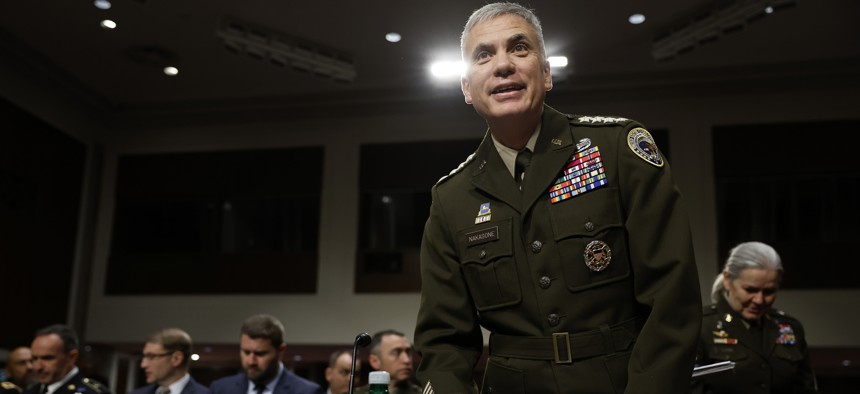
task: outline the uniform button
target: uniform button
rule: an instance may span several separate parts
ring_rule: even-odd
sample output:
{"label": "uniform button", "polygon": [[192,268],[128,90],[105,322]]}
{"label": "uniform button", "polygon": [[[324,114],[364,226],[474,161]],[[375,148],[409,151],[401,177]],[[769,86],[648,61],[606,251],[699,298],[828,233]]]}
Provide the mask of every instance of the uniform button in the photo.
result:
{"label": "uniform button", "polygon": [[560,322],[560,317],[556,314],[550,314],[548,317],[548,321],[549,325],[553,327],[557,326]]}
{"label": "uniform button", "polygon": [[480,254],[480,258],[482,259],[486,257],[486,252],[485,250],[481,250]]}
{"label": "uniform button", "polygon": [[540,252],[542,248],[542,242],[538,240],[536,240],[532,242],[531,247],[532,252],[535,253],[535,254]]}
{"label": "uniform button", "polygon": [[546,289],[550,287],[551,283],[551,279],[547,276],[542,276],[539,280],[539,285],[542,289]]}
{"label": "uniform button", "polygon": [[590,231],[589,232],[594,230],[594,225],[593,223],[589,221],[590,222],[586,222],[584,228],[585,226],[586,231]]}

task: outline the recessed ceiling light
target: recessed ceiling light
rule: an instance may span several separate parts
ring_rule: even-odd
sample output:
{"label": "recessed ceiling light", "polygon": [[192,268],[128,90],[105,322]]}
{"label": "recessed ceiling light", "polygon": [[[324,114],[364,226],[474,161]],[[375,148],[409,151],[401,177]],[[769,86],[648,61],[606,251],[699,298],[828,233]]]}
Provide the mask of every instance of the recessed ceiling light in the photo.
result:
{"label": "recessed ceiling light", "polygon": [[112,29],[116,28],[117,24],[114,21],[107,19],[100,21],[100,26],[106,29]]}
{"label": "recessed ceiling light", "polygon": [[768,14],[770,14],[774,12],[774,8],[772,6],[768,6],[765,8],[765,12]]}
{"label": "recessed ceiling light", "polygon": [[385,35],[386,40],[393,43],[399,42],[402,38],[400,34],[395,32],[390,32]]}
{"label": "recessed ceiling light", "polygon": [[550,67],[566,67],[568,64],[568,60],[566,56],[551,56],[546,59],[550,62]]}
{"label": "recessed ceiling light", "polygon": [[178,74],[179,72],[178,68],[170,66],[163,68],[164,75],[165,74],[169,76],[174,76]]}
{"label": "recessed ceiling light", "polygon": [[636,13],[638,14],[633,14],[628,17],[628,19],[629,23],[636,25],[643,23],[646,19],[644,15],[642,14]]}
{"label": "recessed ceiling light", "polygon": [[430,65],[430,71],[433,76],[439,79],[448,79],[459,78],[465,72],[465,66],[462,61],[438,61]]}
{"label": "recessed ceiling light", "polygon": [[197,353],[193,354],[192,354],[190,358],[194,361],[198,361],[200,358],[199,354],[195,354]]}
{"label": "recessed ceiling light", "polygon": [[112,5],[111,5],[110,1],[106,0],[95,0],[94,3],[95,7],[103,10],[107,10],[111,8]]}

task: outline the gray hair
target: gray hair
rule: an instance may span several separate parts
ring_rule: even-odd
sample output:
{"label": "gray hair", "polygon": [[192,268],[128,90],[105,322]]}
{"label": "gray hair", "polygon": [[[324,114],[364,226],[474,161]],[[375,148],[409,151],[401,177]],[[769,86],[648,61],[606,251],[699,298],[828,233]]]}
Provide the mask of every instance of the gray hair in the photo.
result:
{"label": "gray hair", "polygon": [[[723,271],[728,273],[729,279],[731,281],[738,279],[743,270],[751,268],[755,269],[776,270],[778,273],[778,280],[781,280],[783,275],[783,268],[780,257],[773,247],[764,243],[758,242],[745,242],[736,246],[731,250]],[[724,290],[723,283],[723,273],[721,272],[716,278],[712,286],[711,301],[717,303]]]}
{"label": "gray hair", "polygon": [[513,15],[518,16],[527,22],[537,33],[540,52],[542,58],[546,60],[546,54],[541,24],[534,11],[515,3],[503,2],[499,2],[486,5],[474,11],[465,25],[460,39],[461,53],[463,60],[467,60],[464,51],[467,36],[476,24],[506,15]]}

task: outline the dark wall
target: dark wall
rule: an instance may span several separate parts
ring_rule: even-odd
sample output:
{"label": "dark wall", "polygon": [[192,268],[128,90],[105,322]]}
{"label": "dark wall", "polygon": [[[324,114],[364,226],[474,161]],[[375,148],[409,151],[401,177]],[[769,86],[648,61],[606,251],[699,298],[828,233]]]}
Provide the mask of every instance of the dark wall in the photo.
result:
{"label": "dark wall", "polygon": [[3,323],[0,327],[0,348],[30,343],[34,331],[43,326],[66,321],[74,259],[78,218],[87,146],[7,101],[0,99],[0,282]]}

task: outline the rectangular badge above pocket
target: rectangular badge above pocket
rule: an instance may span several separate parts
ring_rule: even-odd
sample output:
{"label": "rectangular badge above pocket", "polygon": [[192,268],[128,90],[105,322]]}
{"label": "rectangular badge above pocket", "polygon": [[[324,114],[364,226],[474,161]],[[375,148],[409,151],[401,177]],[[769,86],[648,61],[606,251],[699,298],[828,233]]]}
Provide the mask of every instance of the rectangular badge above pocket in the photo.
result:
{"label": "rectangular badge above pocket", "polygon": [[489,242],[499,240],[499,226],[493,226],[470,232],[465,234],[467,246],[472,246]]}

